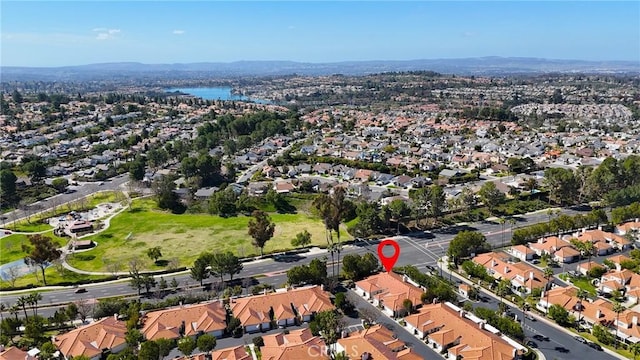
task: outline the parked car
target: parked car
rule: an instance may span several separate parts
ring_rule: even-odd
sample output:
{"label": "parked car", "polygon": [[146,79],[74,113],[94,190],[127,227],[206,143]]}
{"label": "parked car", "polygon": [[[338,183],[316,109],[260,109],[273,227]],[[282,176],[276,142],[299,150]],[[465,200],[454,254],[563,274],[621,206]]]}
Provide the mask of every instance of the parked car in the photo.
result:
{"label": "parked car", "polygon": [[562,353],[566,353],[570,352],[570,350],[564,347],[560,346],[556,346],[555,349],[557,351]]}
{"label": "parked car", "polygon": [[536,348],[538,347],[537,343],[533,342],[535,341],[528,340],[525,344],[527,346],[531,348]]}
{"label": "parked car", "polygon": [[87,292],[87,289],[85,288],[78,288],[73,292],[78,293],[83,293]]}
{"label": "parked car", "polygon": [[526,319],[532,321],[537,321],[537,320],[534,316],[529,313],[528,312],[525,316]]}
{"label": "parked car", "polygon": [[574,339],[582,343],[587,344],[588,344],[588,341],[584,338],[580,336],[574,336]]}
{"label": "parked car", "polygon": [[594,349],[599,351],[603,351],[602,347],[598,344],[593,342],[588,342],[588,346]]}
{"label": "parked car", "polygon": [[531,260],[531,264],[540,264],[540,260],[536,259],[532,259],[534,260]]}

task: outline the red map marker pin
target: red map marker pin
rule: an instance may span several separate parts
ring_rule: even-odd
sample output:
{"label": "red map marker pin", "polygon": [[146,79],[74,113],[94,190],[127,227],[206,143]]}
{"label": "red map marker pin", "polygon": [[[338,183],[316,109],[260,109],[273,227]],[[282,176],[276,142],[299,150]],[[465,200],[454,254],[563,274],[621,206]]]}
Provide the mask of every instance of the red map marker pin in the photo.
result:
{"label": "red map marker pin", "polygon": [[[382,264],[388,273],[390,272],[394,266],[399,256],[400,252],[400,248],[397,242],[391,239],[386,239],[381,242],[378,246],[377,251],[378,249],[378,254]],[[388,245],[392,246],[394,249],[394,253],[391,257],[386,257],[383,252],[384,247]]]}

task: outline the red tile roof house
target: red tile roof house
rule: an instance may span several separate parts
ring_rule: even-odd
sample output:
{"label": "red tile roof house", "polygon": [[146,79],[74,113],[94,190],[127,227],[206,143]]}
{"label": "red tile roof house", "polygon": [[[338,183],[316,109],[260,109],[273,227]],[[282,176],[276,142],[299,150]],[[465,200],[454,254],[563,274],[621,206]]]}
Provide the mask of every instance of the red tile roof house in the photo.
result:
{"label": "red tile roof house", "polygon": [[532,260],[536,252],[524,245],[515,245],[517,246],[512,246],[510,249],[510,253],[515,257],[523,261]]}
{"label": "red tile roof house", "polygon": [[240,345],[235,347],[225,348],[213,351],[210,353],[202,353],[194,355],[179,357],[174,360],[253,360],[252,356],[247,352],[245,346]]}
{"label": "red tile roof house", "polygon": [[297,320],[308,323],[317,312],[335,309],[330,299],[330,294],[317,285],[303,288],[292,289],[242,298],[232,299],[230,303],[231,310],[234,316],[239,319],[246,333],[268,330],[271,329],[272,316],[278,328],[296,324]]}
{"label": "red tile roof house", "polygon": [[624,235],[630,232],[639,231],[640,231],[640,219],[635,219],[634,221],[630,221],[616,226],[616,233],[619,235]]}
{"label": "red tile roof house", "polygon": [[327,353],[328,348],[323,339],[317,336],[313,336],[309,328],[302,329],[294,330],[287,334],[282,333],[263,336],[264,346],[260,347],[261,357],[262,360],[295,360],[308,359],[331,360]]}
{"label": "red tile roof house", "polygon": [[351,333],[347,337],[339,339],[335,346],[335,353],[338,354],[342,353],[352,360],[424,360],[402,341],[398,339],[391,331],[379,325],[376,325],[359,331]]}
{"label": "red tile roof house", "polygon": [[509,262],[509,255],[499,252],[489,252],[474,257],[472,261],[486,268],[488,273],[496,279],[506,279],[510,281],[512,291],[520,295],[530,294],[534,288],[540,288],[544,289],[547,285],[547,282],[541,270],[523,262]]}
{"label": "red tile roof house", "polygon": [[160,338],[175,339],[181,337],[181,332],[186,336],[195,336],[199,334],[210,334],[217,337],[222,337],[226,328],[226,311],[223,304],[219,302],[213,302],[201,304],[185,306],[150,312],[144,315],[142,319],[143,325],[141,331],[147,340],[156,340]]}
{"label": "red tile roof house", "polygon": [[418,313],[405,317],[406,328],[412,333],[421,339],[427,339],[427,344],[437,351],[448,351],[444,358],[453,359],[461,358],[478,360],[511,359],[517,359],[527,349],[512,339],[502,335],[497,329],[485,324],[483,320],[476,317],[449,303],[426,304]]}
{"label": "red tile roof house", "polygon": [[112,353],[117,353],[123,350],[127,347],[125,336],[127,329],[125,323],[112,317],[108,317],[95,322],[81,327],[66,333],[54,337],[52,342],[66,359],[70,359],[77,356],[84,355],[93,360],[99,360],[103,355],[103,350],[107,349]]}
{"label": "red tile roof house", "polygon": [[578,264],[576,267],[576,271],[580,274],[584,276],[586,276],[588,271],[591,269],[596,268],[602,268],[604,267],[600,264],[594,261],[589,261],[591,262],[586,262]]}
{"label": "red tile roof house", "polygon": [[0,345],[0,360],[36,360],[37,358],[29,355],[28,352],[22,350],[16,347],[12,346],[5,349],[4,345]]}
{"label": "red tile roof house", "polygon": [[528,245],[539,256],[546,254],[552,255],[556,251],[561,248],[571,246],[570,242],[561,239],[555,236],[550,237],[542,238],[535,242]]}
{"label": "red tile roof house", "polygon": [[363,280],[356,282],[355,287],[356,293],[383,309],[383,312],[390,316],[398,316],[404,311],[403,302],[405,299],[409,299],[413,305],[414,309],[420,306],[422,302],[421,297],[425,290],[420,287],[405,275],[399,275],[392,272],[384,272],[369,277]]}

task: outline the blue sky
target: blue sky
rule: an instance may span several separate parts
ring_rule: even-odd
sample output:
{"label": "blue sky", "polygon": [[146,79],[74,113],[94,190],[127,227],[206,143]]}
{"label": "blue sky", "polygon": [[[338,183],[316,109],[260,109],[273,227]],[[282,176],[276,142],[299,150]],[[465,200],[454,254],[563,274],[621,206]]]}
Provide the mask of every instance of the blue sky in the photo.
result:
{"label": "blue sky", "polygon": [[0,59],[3,66],[56,66],[125,61],[148,63],[226,62],[245,60],[285,60],[311,62],[326,62],[360,60],[397,60],[505,56],[592,60],[640,60],[640,1],[615,2],[565,1],[452,1],[444,2],[422,1],[353,1],[261,1],[257,2],[189,1],[69,1],[0,1]]}

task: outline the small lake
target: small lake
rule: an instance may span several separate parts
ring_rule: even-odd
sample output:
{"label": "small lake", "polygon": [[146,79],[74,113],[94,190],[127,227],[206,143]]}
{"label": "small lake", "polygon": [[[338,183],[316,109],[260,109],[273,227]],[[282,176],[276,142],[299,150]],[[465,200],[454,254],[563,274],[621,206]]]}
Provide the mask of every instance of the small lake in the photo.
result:
{"label": "small lake", "polygon": [[166,92],[179,92],[208,100],[219,100],[226,101],[224,100],[241,101],[250,101],[263,104],[269,103],[269,101],[260,99],[252,99],[245,96],[232,93],[232,88],[228,87],[199,87],[195,88],[174,88],[166,89]]}

